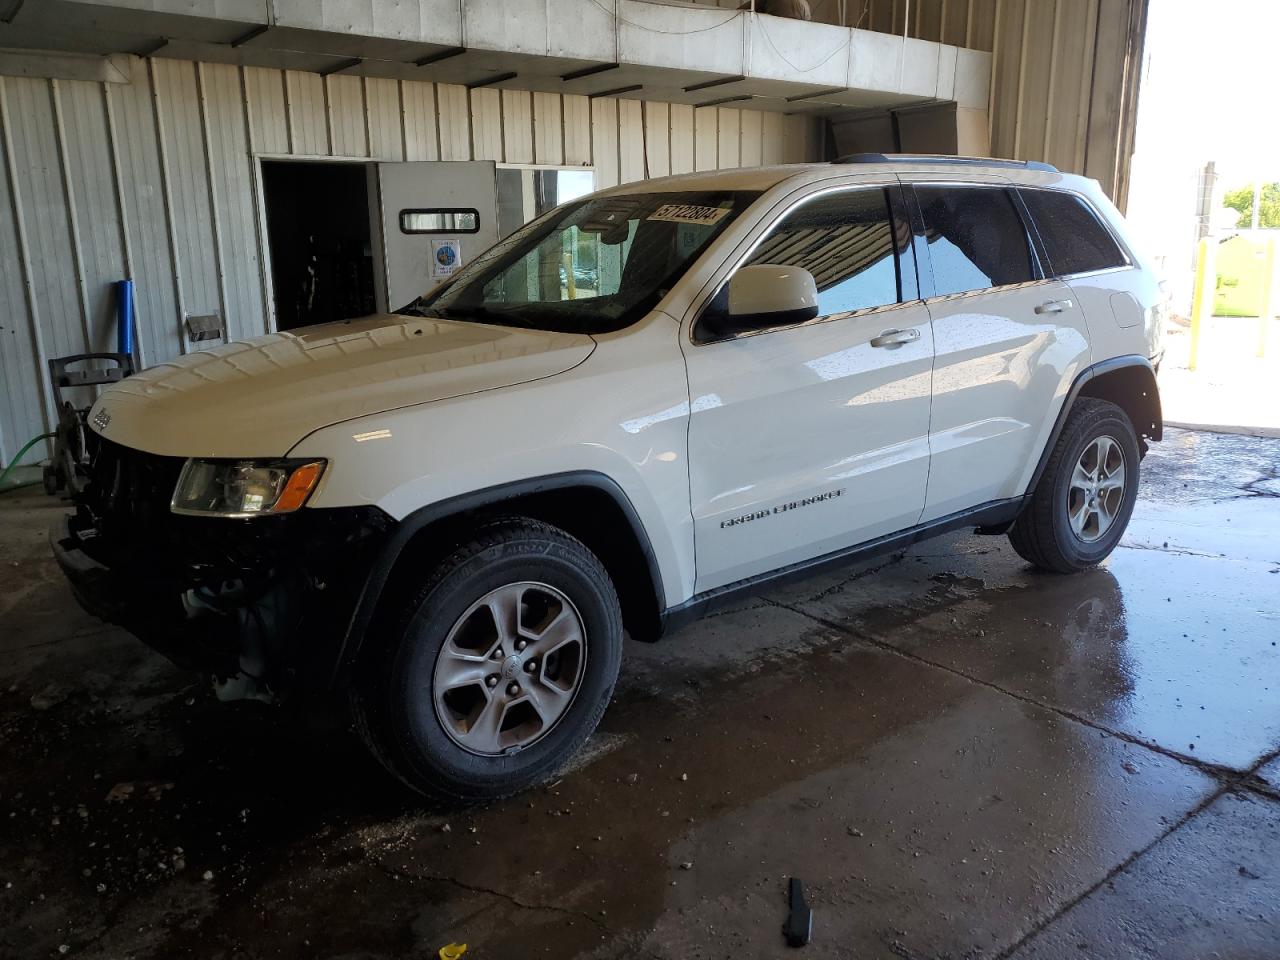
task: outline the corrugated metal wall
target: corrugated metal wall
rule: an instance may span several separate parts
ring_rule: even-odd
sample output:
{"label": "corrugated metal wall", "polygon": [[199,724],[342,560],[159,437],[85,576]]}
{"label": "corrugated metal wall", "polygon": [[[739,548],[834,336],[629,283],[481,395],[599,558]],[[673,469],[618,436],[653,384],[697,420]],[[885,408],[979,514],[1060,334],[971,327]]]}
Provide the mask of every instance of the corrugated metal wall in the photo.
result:
{"label": "corrugated metal wall", "polygon": [[[812,159],[820,148],[815,120],[735,109],[538,93],[288,71],[162,59],[132,60],[132,83],[113,84],[0,77],[0,143],[5,157],[0,199],[0,463],[6,463],[29,437],[47,430],[54,417],[46,369],[47,358],[114,347],[113,280],[130,275],[136,280],[140,348],[146,365],[189,350],[181,329],[184,315],[217,312],[226,318],[229,338],[252,337],[267,330],[270,298],[261,255],[263,241],[254,155],[305,155],[398,160],[466,160],[594,166],[599,187],[670,173]],[[45,455],[38,446],[27,459]]]}
{"label": "corrugated metal wall", "polygon": [[[814,20],[994,52],[990,105],[990,151],[993,156],[1047,161],[1064,170],[1096,178],[1120,208],[1124,210],[1128,187],[1129,163],[1133,151],[1138,88],[1148,0],[809,0]],[[741,0],[702,0],[719,6],[736,8]]]}

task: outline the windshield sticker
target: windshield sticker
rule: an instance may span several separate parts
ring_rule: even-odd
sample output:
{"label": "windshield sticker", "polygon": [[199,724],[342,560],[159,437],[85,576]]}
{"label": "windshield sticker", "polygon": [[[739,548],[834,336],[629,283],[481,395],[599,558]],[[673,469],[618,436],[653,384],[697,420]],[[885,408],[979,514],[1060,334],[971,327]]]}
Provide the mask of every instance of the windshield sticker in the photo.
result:
{"label": "windshield sticker", "polygon": [[729,213],[729,208],[679,204],[663,204],[645,219],[652,221],[657,221],[711,226],[717,223]]}

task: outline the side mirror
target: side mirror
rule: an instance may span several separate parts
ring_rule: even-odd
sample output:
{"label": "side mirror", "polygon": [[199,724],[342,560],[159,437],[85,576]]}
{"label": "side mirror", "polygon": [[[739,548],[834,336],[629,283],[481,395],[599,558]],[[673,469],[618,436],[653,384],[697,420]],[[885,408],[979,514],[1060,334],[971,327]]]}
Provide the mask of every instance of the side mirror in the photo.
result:
{"label": "side mirror", "polygon": [[739,331],[800,323],[815,318],[819,314],[818,295],[815,279],[809,271],[801,267],[769,264],[756,264],[742,267],[735,274],[728,285],[728,324]]}

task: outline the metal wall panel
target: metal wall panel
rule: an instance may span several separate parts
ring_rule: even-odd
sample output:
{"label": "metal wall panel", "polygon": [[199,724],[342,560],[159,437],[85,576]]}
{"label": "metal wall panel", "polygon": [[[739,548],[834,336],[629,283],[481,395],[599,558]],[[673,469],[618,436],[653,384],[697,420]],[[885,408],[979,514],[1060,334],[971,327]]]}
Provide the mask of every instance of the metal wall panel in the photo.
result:
{"label": "metal wall panel", "polygon": [[718,142],[717,165],[720,169],[740,167],[740,111],[732,108],[718,108]]}
{"label": "metal wall panel", "polygon": [[[44,363],[45,353],[40,336],[40,314],[31,310],[34,304],[33,290],[29,287],[30,256],[25,243],[25,212],[22,208],[15,176],[16,164],[15,135],[9,107],[9,86],[13,81],[0,77],[0,142],[4,148],[4,174],[0,179],[0,291],[0,396],[0,460],[7,464],[27,440],[50,429],[53,420]],[[37,444],[26,458],[29,463],[46,455],[46,445]]]}
{"label": "metal wall panel", "polygon": [[559,165],[565,163],[565,144],[566,134],[562,109],[561,95],[554,93],[534,92],[532,96],[533,100],[533,126],[534,160],[537,164]]}
{"label": "metal wall panel", "polygon": [[591,100],[592,146],[597,188],[602,189],[617,185],[620,181],[618,105],[619,101],[606,98]]}
{"label": "metal wall panel", "polygon": [[620,100],[617,105],[620,160],[620,182],[627,183],[645,179],[646,175],[644,133],[642,102],[634,100]]}
{"label": "metal wall panel", "polygon": [[0,463],[52,421],[45,359],[72,353],[113,348],[115,340],[114,279],[135,279],[139,345],[145,364],[162,362],[188,350],[182,323],[185,314],[219,311],[232,338],[256,336],[268,327],[270,288],[263,269],[263,224],[256,156],[480,159],[595,166],[599,188],[649,176],[801,155],[814,144],[812,119],[708,107],[697,111],[685,105],[387,80],[182,61],[132,59],[130,84],[0,78],[0,144],[5,151],[0,203]]}
{"label": "metal wall panel", "polygon": [[784,162],[784,117],[778,113],[762,113],[761,120],[762,130],[761,162],[765,165],[772,165]]}
{"label": "metal wall panel", "polygon": [[21,203],[29,255],[30,280],[36,302],[46,356],[55,357],[79,351],[83,343],[81,303],[76,280],[76,267],[55,127],[50,81],[9,77],[4,83],[14,156],[12,179]]}
{"label": "metal wall panel", "polygon": [[716,169],[718,165],[717,154],[719,138],[717,109],[713,107],[703,107],[694,109],[694,154],[695,170],[700,171]]}
{"label": "metal wall panel", "polygon": [[79,240],[81,293],[86,309],[82,343],[92,352],[114,351],[116,347],[115,299],[112,282],[126,276],[121,238],[123,229],[115,186],[110,148],[111,141],[102,85],[90,82],[57,81],[62,117],[62,150],[72,196],[76,230]]}
{"label": "metal wall panel", "polygon": [[695,168],[694,143],[695,132],[694,106],[685,104],[672,104],[669,111],[670,127],[670,161],[672,174],[680,174],[693,172]]}
{"label": "metal wall panel", "polygon": [[565,163],[573,165],[580,164],[589,165],[592,161],[591,118],[591,101],[584,95],[564,95],[563,100],[563,114]]}
{"label": "metal wall panel", "polygon": [[220,246],[216,241],[210,192],[210,174],[206,156],[195,64],[176,60],[153,60],[151,64],[161,154],[162,174],[171,213],[170,245],[175,257],[180,307],[184,315],[217,313],[226,316],[220,289],[219,266]]}
{"label": "metal wall panel", "polygon": [[255,203],[255,178],[247,142],[246,121],[239,70],[231,65],[200,64],[200,73],[204,95],[214,221],[220,250],[217,260],[221,266],[226,328],[229,339],[245,339],[267,332],[264,285],[259,252],[262,240]]}
{"label": "metal wall panel", "polygon": [[254,148],[257,152],[282,154],[290,152],[288,114],[285,98],[284,74],[280,70],[258,67],[244,67],[244,84],[249,116],[249,126]]}
{"label": "metal wall panel", "polygon": [[758,166],[762,164],[763,113],[757,111],[743,110],[739,112],[741,132],[740,141],[740,165],[744,167]]}
{"label": "metal wall panel", "polygon": [[416,81],[401,81],[401,94],[405,159],[409,161],[435,160],[439,158],[439,139],[434,85],[428,82]]}
{"label": "metal wall panel", "polygon": [[670,132],[669,105],[662,102],[642,102],[645,146],[644,151],[647,177],[662,177],[670,174]]}
{"label": "metal wall panel", "polygon": [[477,160],[503,161],[502,137],[502,108],[500,91],[492,88],[483,88],[470,91],[470,103],[472,126],[472,157]]}
{"label": "metal wall panel", "polygon": [[132,61],[132,83],[104,86],[118,167],[118,186],[125,224],[125,262],[136,283],[135,302],[139,344],[144,362],[153,363],[178,355],[183,348],[177,281],[170,242],[169,218],[160,160],[159,138],[147,61]]}
{"label": "metal wall panel", "polygon": [[400,96],[400,82],[390,79],[369,77],[364,79],[364,90],[368,151],[372,158],[385,161],[400,161],[405,159],[405,137]]}
{"label": "metal wall panel", "polygon": [[324,78],[327,99],[330,145],[330,152],[336,156],[361,157],[369,156],[369,149],[363,88],[363,78],[357,76],[331,75]]}
{"label": "metal wall panel", "polygon": [[467,88],[452,84],[436,84],[438,113],[440,160],[472,160],[472,145],[470,107]]}
{"label": "metal wall panel", "polygon": [[532,163],[534,159],[533,128],[533,112],[531,94],[527,91],[503,89],[501,93],[502,127],[502,137],[501,152],[494,159],[512,163]]}
{"label": "metal wall panel", "polygon": [[329,126],[324,79],[315,74],[286,70],[285,81],[290,152],[295,154],[322,155],[330,152]]}

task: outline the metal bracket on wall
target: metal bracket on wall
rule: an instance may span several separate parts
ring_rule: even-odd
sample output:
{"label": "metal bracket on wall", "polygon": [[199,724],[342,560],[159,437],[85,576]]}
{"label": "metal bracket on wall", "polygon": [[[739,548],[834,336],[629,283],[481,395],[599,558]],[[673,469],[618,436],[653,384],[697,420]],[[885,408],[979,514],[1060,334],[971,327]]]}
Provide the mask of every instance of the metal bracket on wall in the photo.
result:
{"label": "metal bracket on wall", "polygon": [[184,323],[188,339],[192,344],[211,340],[225,339],[225,330],[220,316],[215,313],[206,315],[189,315],[185,318]]}

